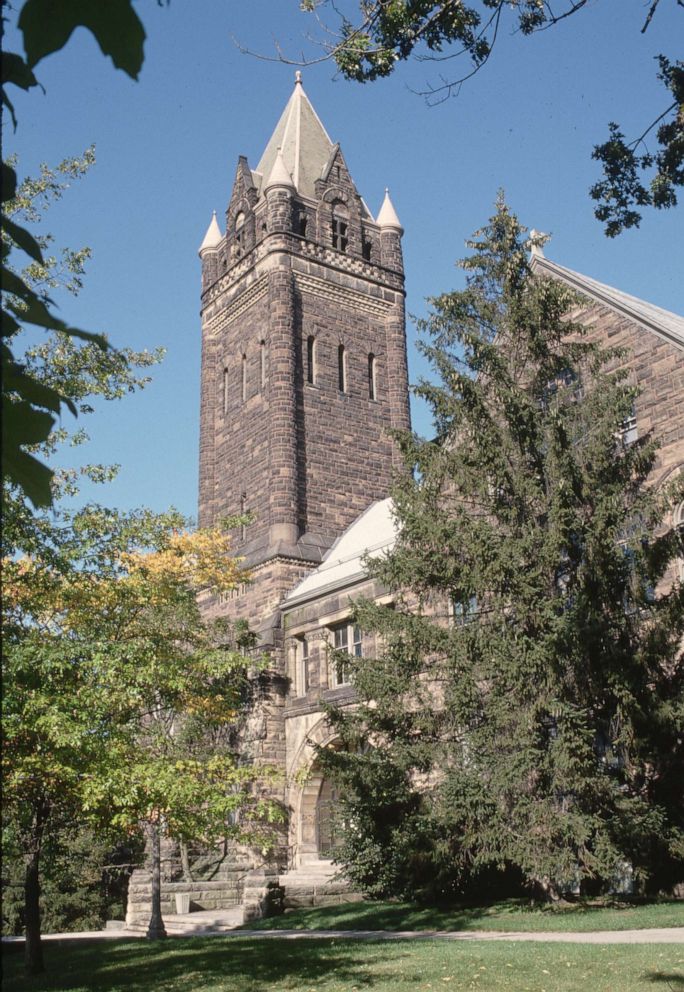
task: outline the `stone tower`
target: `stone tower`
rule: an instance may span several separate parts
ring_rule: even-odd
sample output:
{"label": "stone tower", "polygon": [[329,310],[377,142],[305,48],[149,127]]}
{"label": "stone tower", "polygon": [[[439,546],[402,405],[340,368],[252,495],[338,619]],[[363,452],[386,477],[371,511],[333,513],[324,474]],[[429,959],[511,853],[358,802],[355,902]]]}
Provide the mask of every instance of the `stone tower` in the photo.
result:
{"label": "stone tower", "polygon": [[202,353],[199,520],[202,527],[248,508],[255,520],[236,534],[236,547],[252,569],[253,583],[215,609],[232,616],[245,616],[260,635],[262,648],[273,651],[274,674],[279,670],[279,604],[284,595],[313,567],[344,529],[374,500],[388,496],[396,452],[388,430],[409,427],[401,226],[388,194],[375,221],[357,191],[339,145],[332,142],[304,92],[299,72],[293,92],[255,170],[240,156],[222,235],[214,215],[200,250],[202,269]]}

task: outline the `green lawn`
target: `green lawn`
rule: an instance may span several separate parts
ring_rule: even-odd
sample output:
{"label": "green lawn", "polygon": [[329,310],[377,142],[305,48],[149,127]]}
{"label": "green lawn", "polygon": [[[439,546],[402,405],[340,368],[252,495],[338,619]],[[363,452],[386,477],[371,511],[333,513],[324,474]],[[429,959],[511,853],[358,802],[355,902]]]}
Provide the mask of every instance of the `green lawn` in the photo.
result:
{"label": "green lawn", "polygon": [[684,926],[684,902],[664,902],[639,905],[617,902],[609,906],[593,905],[587,902],[556,908],[549,906],[533,909],[524,900],[506,900],[487,906],[465,906],[448,909],[427,908],[408,903],[379,902],[351,903],[333,907],[305,909],[288,912],[280,916],[246,924],[247,929],[363,930],[469,930],[562,931],[619,930],[643,928]]}
{"label": "green lawn", "polygon": [[319,940],[237,939],[215,937],[172,940],[159,944],[129,942],[46,947],[47,978],[23,980],[21,953],[6,954],[3,988],[17,992],[196,992],[413,992],[473,990],[480,992],[680,992],[684,987],[684,945],[579,945],[481,942],[467,943],[436,941],[348,941],[324,938]]}

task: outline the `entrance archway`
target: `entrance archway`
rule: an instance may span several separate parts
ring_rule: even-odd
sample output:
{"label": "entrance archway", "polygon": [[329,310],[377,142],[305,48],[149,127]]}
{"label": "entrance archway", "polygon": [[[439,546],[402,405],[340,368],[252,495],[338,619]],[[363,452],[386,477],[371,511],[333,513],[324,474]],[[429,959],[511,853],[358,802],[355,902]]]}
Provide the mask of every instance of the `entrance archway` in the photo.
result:
{"label": "entrance archway", "polygon": [[333,858],[342,843],[342,836],[340,820],[340,798],[339,787],[325,777],[321,783],[316,808],[316,828],[318,854],[320,858],[327,859]]}
{"label": "entrance archway", "polygon": [[300,808],[300,830],[299,849],[302,860],[330,859],[341,842],[341,833],[339,825],[339,810],[340,796],[338,788],[331,780],[325,777],[317,762],[312,768],[302,790]]}

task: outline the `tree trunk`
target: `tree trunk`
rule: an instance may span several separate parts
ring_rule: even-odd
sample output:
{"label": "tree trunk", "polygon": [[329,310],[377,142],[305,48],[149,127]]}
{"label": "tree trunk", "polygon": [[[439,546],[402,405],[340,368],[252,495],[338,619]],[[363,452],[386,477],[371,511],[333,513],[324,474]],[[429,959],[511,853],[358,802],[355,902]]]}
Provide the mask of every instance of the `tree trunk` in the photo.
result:
{"label": "tree trunk", "polygon": [[30,850],[26,857],[25,868],[24,894],[25,930],[25,972],[31,975],[44,973],[44,966],[41,936],[40,903],[40,857],[44,824],[41,811],[37,811],[34,819]]}
{"label": "tree trunk", "polygon": [[543,901],[550,903],[558,903],[562,901],[562,894],[554,881],[547,876],[533,876],[533,880],[539,892],[541,892]]}
{"label": "tree trunk", "polygon": [[160,822],[154,822],[149,825],[148,833],[150,838],[151,878],[151,915],[146,937],[150,939],[162,939],[167,936],[161,913],[161,868],[160,845]]}
{"label": "tree trunk", "polygon": [[187,882],[192,882],[193,880],[190,864],[187,843],[182,840],[179,843],[181,865],[183,880]]}

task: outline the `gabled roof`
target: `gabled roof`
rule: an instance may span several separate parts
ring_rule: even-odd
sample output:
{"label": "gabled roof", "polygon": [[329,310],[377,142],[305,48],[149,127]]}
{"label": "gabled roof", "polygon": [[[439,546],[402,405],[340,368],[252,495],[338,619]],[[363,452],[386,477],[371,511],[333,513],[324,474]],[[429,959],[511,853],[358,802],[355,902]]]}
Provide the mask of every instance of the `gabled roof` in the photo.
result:
{"label": "gabled roof", "polygon": [[666,310],[560,265],[546,258],[538,247],[532,251],[531,266],[534,273],[557,278],[582,294],[622,316],[626,316],[640,326],[664,339],[680,350],[684,350],[684,318],[670,311]]}
{"label": "gabled roof", "polygon": [[263,182],[271,175],[280,147],[285,168],[291,177],[298,192],[305,197],[315,198],[314,183],[322,174],[331,156],[334,146],[304,91],[299,71],[293,92],[255,170]]}
{"label": "gabled roof", "polygon": [[391,549],[396,542],[396,526],[393,513],[393,502],[391,498],[373,503],[348,527],[328,551],[320,565],[300,582],[288,595],[282,603],[282,608],[286,609],[300,604],[318,596],[349,585],[364,578],[366,574],[362,561],[366,554],[375,557]]}

